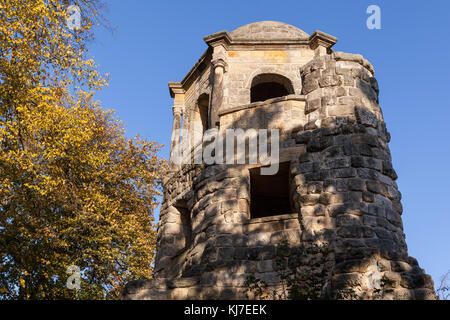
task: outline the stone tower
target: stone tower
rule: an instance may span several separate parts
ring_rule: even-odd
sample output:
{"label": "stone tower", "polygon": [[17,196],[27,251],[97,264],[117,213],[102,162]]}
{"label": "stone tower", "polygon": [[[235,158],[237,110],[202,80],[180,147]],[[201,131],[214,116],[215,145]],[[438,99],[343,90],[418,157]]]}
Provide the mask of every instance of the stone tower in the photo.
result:
{"label": "stone tower", "polygon": [[[279,270],[292,268],[306,272],[322,270],[321,298],[346,298],[345,292],[351,292],[350,298],[373,298],[377,288],[383,299],[435,299],[433,281],[408,253],[402,226],[402,206],[388,144],[390,139],[378,101],[379,90],[372,65],[360,55],[336,52],[332,48],[338,39],[317,30],[310,35],[295,27],[281,22],[265,21],[248,24],[230,32],[222,31],[203,38],[209,47],[182,81],[169,83],[170,95],[174,98],[171,159],[181,147],[183,161],[173,161],[171,171],[164,180],[164,197],[160,213],[154,279],[133,281],[125,287],[124,299],[224,299],[245,298],[246,280],[251,274],[276,289],[280,286]],[[262,175],[260,163],[233,164],[196,162],[194,158],[201,154],[206,140],[191,138],[215,129],[221,134],[232,129],[266,129],[279,131],[278,171],[272,175]],[[290,248],[304,248],[297,265],[292,265],[288,254],[285,267],[277,264],[281,246],[287,243]],[[319,247],[319,265],[312,263],[311,253],[306,248]]]}

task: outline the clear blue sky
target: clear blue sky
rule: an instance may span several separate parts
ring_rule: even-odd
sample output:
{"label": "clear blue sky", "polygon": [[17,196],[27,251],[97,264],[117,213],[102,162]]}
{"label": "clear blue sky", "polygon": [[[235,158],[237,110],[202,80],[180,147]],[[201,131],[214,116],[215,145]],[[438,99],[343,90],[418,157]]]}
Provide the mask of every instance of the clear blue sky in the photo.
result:
{"label": "clear blue sky", "polygon": [[[450,269],[450,211],[450,135],[449,131],[450,107],[449,97],[450,77],[450,40],[450,1],[301,1],[233,1],[176,1],[116,0],[107,2],[108,8],[106,15],[115,31],[98,30],[96,43],[91,46],[91,52],[103,71],[111,73],[110,86],[98,95],[104,107],[117,110],[117,117],[124,121],[129,136],[139,135],[167,145],[170,138],[172,119],[172,105],[167,86],[167,81],[180,81],[206,49],[202,37],[223,30],[230,31],[244,24],[264,20],[273,20],[295,25],[309,34],[317,29],[338,37],[334,50],[361,54],[373,64],[380,87],[380,103],[392,139],[390,144],[394,167],[399,175],[398,184],[403,196],[403,222],[410,254],[418,259],[422,268],[432,275],[436,283],[441,275]],[[381,8],[381,30],[366,29],[366,8],[373,3]],[[169,149],[165,148],[162,155],[167,157]]]}

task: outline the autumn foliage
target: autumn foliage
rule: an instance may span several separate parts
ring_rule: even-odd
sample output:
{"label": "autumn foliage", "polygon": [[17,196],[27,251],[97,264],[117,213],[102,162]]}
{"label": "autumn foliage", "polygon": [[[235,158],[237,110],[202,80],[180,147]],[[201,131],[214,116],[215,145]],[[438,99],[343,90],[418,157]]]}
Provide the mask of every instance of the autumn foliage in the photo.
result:
{"label": "autumn foliage", "polygon": [[[88,57],[87,45],[93,38],[93,27],[100,19],[100,3],[95,0],[68,1],[60,0],[0,0],[0,299],[57,299],[61,298],[94,299],[117,298],[124,283],[132,279],[151,277],[155,246],[155,232],[153,215],[159,194],[159,183],[166,164],[157,155],[160,145],[139,138],[127,139],[121,124],[109,111],[104,111],[94,99],[94,94],[107,84],[107,79],[100,75],[93,60]],[[66,24],[66,8],[72,4],[78,5],[82,14],[81,29],[71,31]],[[74,265],[81,269],[81,288],[77,290],[66,288],[67,268]]]}

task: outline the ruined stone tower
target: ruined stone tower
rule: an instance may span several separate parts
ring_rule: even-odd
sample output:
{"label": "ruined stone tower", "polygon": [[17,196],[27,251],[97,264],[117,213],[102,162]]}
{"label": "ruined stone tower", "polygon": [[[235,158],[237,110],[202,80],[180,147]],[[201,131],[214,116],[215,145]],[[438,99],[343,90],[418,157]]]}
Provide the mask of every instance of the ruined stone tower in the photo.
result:
{"label": "ruined stone tower", "polygon": [[[388,143],[390,139],[378,101],[379,90],[372,65],[360,55],[332,51],[337,38],[319,31],[308,34],[293,26],[278,22],[265,21],[245,25],[231,32],[222,31],[203,38],[209,47],[182,81],[169,83],[170,93],[174,100],[171,158],[176,149],[184,146],[183,162],[173,163],[171,171],[164,179],[164,197],[160,214],[154,279],[133,281],[125,288],[124,299],[226,299],[245,298],[246,280],[251,274],[276,289],[280,284],[280,270],[292,268],[308,274],[319,270],[323,276],[320,291],[320,298],[375,298],[376,291],[384,299],[435,299],[433,281],[408,254],[403,231],[401,196],[396,183],[397,176],[392,166]],[[191,137],[215,128],[222,134],[229,128],[279,130],[279,169],[275,175],[262,175],[259,169],[262,163],[226,164],[191,161],[206,142],[198,143],[192,138],[187,145],[180,140],[180,128]],[[286,253],[286,265],[279,265],[280,248],[287,243],[290,249]],[[292,248],[303,248],[296,264],[291,263]],[[307,248],[321,247],[315,254]]]}

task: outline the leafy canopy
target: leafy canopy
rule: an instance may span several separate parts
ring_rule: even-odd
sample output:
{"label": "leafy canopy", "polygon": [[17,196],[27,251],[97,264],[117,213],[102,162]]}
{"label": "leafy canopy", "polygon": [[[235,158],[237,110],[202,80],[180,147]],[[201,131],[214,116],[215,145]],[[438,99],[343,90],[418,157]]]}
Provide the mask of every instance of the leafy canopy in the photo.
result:
{"label": "leafy canopy", "polygon": [[[88,57],[87,45],[93,38],[93,26],[102,21],[100,13],[101,3],[96,0],[67,1],[63,0],[0,0],[0,298],[39,299],[71,298],[88,299],[117,298],[125,282],[136,278],[151,278],[155,247],[155,233],[153,212],[157,205],[161,177],[165,169],[165,162],[156,155],[160,146],[137,137],[133,139],[125,138],[122,124],[108,111],[103,111],[93,95],[107,84],[107,79],[100,75],[93,60]],[[67,9],[70,4],[76,4],[81,10],[81,29],[71,30],[66,25]],[[68,278],[67,267],[77,265],[81,271],[81,290],[72,290],[65,287]]]}

